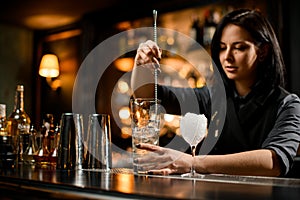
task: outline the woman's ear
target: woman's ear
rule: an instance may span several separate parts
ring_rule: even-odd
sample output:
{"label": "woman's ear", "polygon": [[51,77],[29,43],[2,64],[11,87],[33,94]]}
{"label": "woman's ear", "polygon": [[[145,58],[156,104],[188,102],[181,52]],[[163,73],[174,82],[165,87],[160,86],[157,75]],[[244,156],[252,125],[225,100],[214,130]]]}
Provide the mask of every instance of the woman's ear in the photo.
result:
{"label": "woman's ear", "polygon": [[267,44],[265,44],[261,46],[259,50],[259,61],[262,62],[264,61],[267,56],[269,52],[269,45]]}

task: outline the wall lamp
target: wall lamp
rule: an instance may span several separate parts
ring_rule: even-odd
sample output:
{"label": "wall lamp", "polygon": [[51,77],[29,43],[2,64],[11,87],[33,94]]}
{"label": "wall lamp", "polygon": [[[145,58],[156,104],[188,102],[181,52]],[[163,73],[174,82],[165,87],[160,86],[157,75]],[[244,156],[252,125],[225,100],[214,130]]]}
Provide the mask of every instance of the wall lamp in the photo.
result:
{"label": "wall lamp", "polygon": [[43,77],[46,77],[47,84],[51,87],[51,89],[55,91],[56,90],[61,86],[61,83],[59,79],[52,80],[52,78],[55,78],[59,76],[59,66],[58,57],[54,54],[46,54],[42,57],[41,62],[39,68],[39,75]]}

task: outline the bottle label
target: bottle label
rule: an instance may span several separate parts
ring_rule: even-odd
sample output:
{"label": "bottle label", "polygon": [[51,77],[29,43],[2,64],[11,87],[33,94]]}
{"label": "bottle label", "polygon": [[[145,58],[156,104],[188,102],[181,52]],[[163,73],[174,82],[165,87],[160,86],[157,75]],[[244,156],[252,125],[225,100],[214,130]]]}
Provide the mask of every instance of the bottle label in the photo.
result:
{"label": "bottle label", "polygon": [[23,123],[19,123],[18,126],[19,133],[29,133],[30,128],[30,124]]}
{"label": "bottle label", "polygon": [[4,118],[5,120],[6,116],[6,104],[0,104],[0,118]]}

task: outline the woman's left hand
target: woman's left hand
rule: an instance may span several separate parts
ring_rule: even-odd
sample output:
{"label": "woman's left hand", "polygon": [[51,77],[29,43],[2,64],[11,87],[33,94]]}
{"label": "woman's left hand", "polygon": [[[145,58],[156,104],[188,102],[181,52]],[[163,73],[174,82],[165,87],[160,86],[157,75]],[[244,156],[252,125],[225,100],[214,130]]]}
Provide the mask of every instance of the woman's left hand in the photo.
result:
{"label": "woman's left hand", "polygon": [[143,143],[137,145],[137,148],[142,149],[149,151],[151,152],[143,157],[136,159],[135,161],[140,164],[145,164],[145,166],[142,170],[148,171],[149,174],[166,175],[173,174],[179,174],[186,173],[190,171],[193,160],[192,156],[188,154],[175,150],[154,145]]}

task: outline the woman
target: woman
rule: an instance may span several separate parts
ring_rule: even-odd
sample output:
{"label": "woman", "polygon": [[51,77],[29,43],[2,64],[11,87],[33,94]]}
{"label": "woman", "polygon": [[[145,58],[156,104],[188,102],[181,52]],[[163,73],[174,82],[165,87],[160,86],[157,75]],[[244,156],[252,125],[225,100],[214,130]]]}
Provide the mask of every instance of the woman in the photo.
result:
{"label": "woman", "polygon": [[[284,65],[279,45],[270,23],[257,10],[239,9],[227,14],[218,25],[213,38],[211,47],[212,57],[221,74],[226,89],[227,111],[225,121],[221,136],[209,155],[200,155],[193,158],[188,154],[171,149],[147,144],[139,144],[138,147],[154,152],[156,156],[152,157],[158,164],[148,172],[152,174],[181,174],[189,171],[192,163],[198,173],[218,173],[240,175],[285,176],[292,166],[300,141],[300,100],[295,94],[291,94],[284,90]],[[153,75],[145,75],[145,71],[153,69],[158,66],[161,53],[158,46],[153,41],[148,41],[139,45],[135,61],[135,65],[132,76],[132,87],[135,88],[143,82],[153,83],[153,79]],[[176,99],[168,90],[167,86],[158,86],[158,94],[163,103],[167,101],[172,105],[172,99]],[[135,90],[135,95],[139,97],[148,97],[153,96],[153,84],[149,84],[147,86]],[[209,104],[206,87],[199,89],[194,89],[200,105]],[[209,109],[204,110],[204,114],[209,117]],[[144,159],[139,159],[140,164],[148,161]]]}

